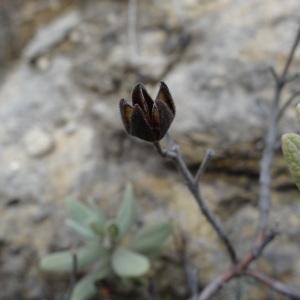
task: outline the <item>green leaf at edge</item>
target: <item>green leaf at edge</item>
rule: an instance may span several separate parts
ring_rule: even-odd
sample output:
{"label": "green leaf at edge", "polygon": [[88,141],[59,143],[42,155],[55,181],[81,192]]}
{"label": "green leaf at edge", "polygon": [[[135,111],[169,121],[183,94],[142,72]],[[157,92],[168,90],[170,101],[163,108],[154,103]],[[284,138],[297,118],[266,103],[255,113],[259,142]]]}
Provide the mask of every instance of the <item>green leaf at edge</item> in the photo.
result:
{"label": "green leaf at edge", "polygon": [[282,148],[283,154],[289,169],[290,173],[296,184],[299,190],[300,188],[300,135],[292,133],[287,133],[289,134],[284,134],[282,137]]}

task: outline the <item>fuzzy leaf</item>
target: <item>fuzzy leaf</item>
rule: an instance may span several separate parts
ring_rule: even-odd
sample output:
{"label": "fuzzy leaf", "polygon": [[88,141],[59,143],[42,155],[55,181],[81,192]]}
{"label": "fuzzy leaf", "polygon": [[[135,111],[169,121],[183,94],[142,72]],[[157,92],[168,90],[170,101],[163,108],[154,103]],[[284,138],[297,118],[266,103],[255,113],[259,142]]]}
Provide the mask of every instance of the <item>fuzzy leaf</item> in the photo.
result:
{"label": "fuzzy leaf", "polygon": [[289,170],[299,190],[300,188],[300,135],[292,133],[289,133],[282,136],[282,148],[285,160],[286,160]]}
{"label": "fuzzy leaf", "polygon": [[88,300],[97,295],[97,290],[95,284],[95,282],[104,278],[108,275],[108,271],[104,269],[102,270],[86,276],[77,283],[72,293],[70,300]]}
{"label": "fuzzy leaf", "polygon": [[78,201],[77,201],[70,199],[66,199],[65,201],[68,212],[69,217],[74,221],[82,225],[87,226],[93,221],[95,221],[100,222],[104,224],[105,223],[105,219],[101,211],[99,210],[92,209]]}
{"label": "fuzzy leaf", "polygon": [[141,276],[148,272],[148,271],[150,267],[150,263],[147,257],[127,249],[123,248],[119,248],[113,253],[112,260],[112,267],[115,273],[121,277],[136,277]]}
{"label": "fuzzy leaf", "polygon": [[120,235],[121,236],[122,236],[127,232],[134,221],[136,208],[135,206],[135,202],[132,185],[128,184],[126,188],[124,196],[123,201],[117,215],[116,219],[116,223],[118,227]]}
{"label": "fuzzy leaf", "polygon": [[93,233],[97,235],[98,236],[103,236],[103,235],[105,231],[105,226],[102,222],[94,221],[95,222],[91,222],[90,226],[89,226],[91,230],[92,228]]}
{"label": "fuzzy leaf", "polygon": [[172,228],[170,223],[158,223],[160,224],[156,224],[147,226],[141,230],[133,241],[131,247],[133,250],[146,254],[153,254],[157,253],[160,249],[169,236],[171,232]]}
{"label": "fuzzy leaf", "polygon": [[[73,255],[71,251],[64,251],[51,254],[41,259],[40,265],[41,269],[48,272],[63,273],[70,273],[73,269]],[[97,260],[97,259],[101,260],[106,260],[109,254],[103,247],[100,243],[96,242],[92,242],[80,248],[77,252],[77,266],[78,270],[83,269],[87,265]]]}
{"label": "fuzzy leaf", "polygon": [[66,225],[67,225],[82,236],[87,239],[94,239],[96,238],[96,234],[95,233],[91,228],[80,224],[76,222],[71,219],[67,219],[66,221]]}

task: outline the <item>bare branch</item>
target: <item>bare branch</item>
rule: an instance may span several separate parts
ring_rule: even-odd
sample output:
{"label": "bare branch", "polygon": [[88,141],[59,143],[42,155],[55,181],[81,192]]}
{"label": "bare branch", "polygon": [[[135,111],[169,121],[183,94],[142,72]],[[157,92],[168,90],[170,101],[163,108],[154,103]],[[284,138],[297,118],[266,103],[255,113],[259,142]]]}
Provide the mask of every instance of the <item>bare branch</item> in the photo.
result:
{"label": "bare branch", "polygon": [[197,296],[199,291],[198,286],[198,279],[196,267],[191,264],[189,255],[188,254],[188,238],[185,232],[181,231],[179,234],[176,245],[177,250],[179,259],[183,269],[184,270],[185,280],[191,299],[196,299]]}
{"label": "bare branch", "polygon": [[300,27],[280,76],[273,68],[270,69],[275,81],[275,86],[274,95],[270,112],[268,126],[265,137],[265,145],[260,164],[259,189],[259,222],[257,234],[252,248],[244,258],[239,261],[236,251],[218,219],[207,206],[202,196],[200,186],[198,182],[206,167],[211,157],[211,152],[207,152],[194,178],[184,161],[178,145],[173,146],[170,150],[162,149],[158,142],[154,144],[159,154],[174,161],[183,177],[191,193],[194,197],[201,211],[216,233],[224,245],[228,253],[232,263],[232,267],[222,274],[218,276],[207,285],[198,297],[198,300],[207,300],[218,292],[228,282],[234,278],[242,276],[252,276],[271,287],[275,290],[285,295],[300,299],[300,293],[290,288],[279,282],[272,280],[266,276],[258,272],[248,270],[251,264],[260,257],[268,244],[276,237],[277,232],[268,230],[271,190],[271,169],[274,155],[278,132],[278,125],[279,121],[287,107],[296,97],[300,95],[300,91],[294,93],[281,107],[282,93],[287,84],[297,78],[298,74],[288,77],[288,73],[297,48],[300,42]]}
{"label": "bare branch", "polygon": [[178,145],[174,145],[171,150],[162,149],[158,142],[153,144],[160,155],[166,158],[172,159],[174,161],[183,177],[187,186],[194,197],[201,211],[213,228],[216,233],[223,243],[228,253],[232,263],[234,264],[238,262],[237,254],[229,238],[224,230],[224,226],[220,222],[219,220],[208,207],[205,202],[202,196],[199,185],[198,183],[189,170],[183,158]]}
{"label": "bare branch", "polygon": [[295,91],[297,92],[294,92],[282,106],[279,111],[277,115],[277,122],[279,122],[282,117],[287,109],[292,103],[292,102],[300,96],[300,91]]}
{"label": "bare branch", "polygon": [[[276,119],[277,111],[277,104],[275,104],[275,108],[273,108],[270,124],[265,139],[265,146],[262,157],[260,162],[260,166],[259,187],[260,185],[259,194],[259,213],[260,211],[259,220],[259,231],[264,233],[267,229],[270,203],[271,181],[271,167],[273,159],[274,153],[274,146],[276,142],[277,134],[277,123]],[[276,99],[280,96],[279,95],[275,95]]]}
{"label": "bare branch", "polygon": [[284,295],[290,297],[295,300],[300,300],[300,290],[297,290],[282,283],[260,272],[252,270],[248,270],[244,272],[244,275],[252,277],[261,282],[267,286],[275,291]]}
{"label": "bare branch", "polygon": [[246,269],[247,270],[251,263],[260,257],[262,253],[265,248],[275,237],[277,233],[275,232],[269,232],[263,240],[254,248],[248,253],[242,261],[234,266],[228,271],[227,271],[222,275],[217,277],[209,284],[206,287],[201,293],[197,300],[207,300],[214,295],[223,288],[225,284],[235,277],[239,277],[243,275]]}
{"label": "bare branch", "polygon": [[220,290],[224,287],[225,284],[235,277],[235,273],[231,271],[225,273],[224,274],[217,277],[208,285],[205,288],[201,293],[197,300],[205,300],[209,299],[214,295]]}
{"label": "bare branch", "polygon": [[[268,233],[268,223],[270,202],[271,186],[271,168],[273,160],[278,131],[278,121],[288,105],[292,102],[297,95],[295,93],[280,109],[280,104],[282,92],[285,86],[292,79],[287,77],[288,72],[294,57],[295,53],[300,41],[300,27],[296,36],[296,37],[280,77],[277,72],[272,68],[270,70],[275,82],[275,89],[269,121],[265,139],[265,146],[260,163],[260,174],[259,181],[260,185],[259,196],[259,226],[253,249],[245,256],[243,260],[235,265],[231,269],[215,279],[203,290],[198,299],[199,300],[206,300],[218,292],[227,282],[236,277],[242,276],[244,271],[245,273],[253,261],[259,258],[265,248],[275,237],[277,233],[273,231]],[[277,291],[289,295],[287,290],[277,288]],[[284,286],[281,283],[276,286],[281,288]],[[268,281],[263,276],[264,281]],[[294,294],[298,297],[300,295]]]}
{"label": "bare branch", "polygon": [[210,162],[214,155],[214,151],[212,149],[208,149],[205,154],[205,155],[197,172],[195,177],[195,181],[198,182],[199,182],[203,174],[206,170],[208,163]]}
{"label": "bare branch", "polygon": [[299,28],[293,44],[282,72],[279,77],[277,73],[272,67],[271,72],[275,79],[275,90],[272,105],[268,128],[265,138],[265,146],[262,157],[260,163],[260,171],[259,182],[260,186],[259,193],[259,210],[260,214],[259,218],[258,235],[266,232],[268,225],[268,220],[270,205],[271,183],[271,167],[273,160],[278,130],[278,116],[280,113],[280,104],[282,92],[287,82],[287,77],[289,69],[294,58],[295,53],[300,41],[300,28]]}
{"label": "bare branch", "polygon": [[286,80],[288,72],[295,55],[295,53],[300,42],[300,28],[299,28],[297,33],[292,47],[285,65],[282,72],[281,77],[281,79],[284,79],[284,81]]}
{"label": "bare branch", "polygon": [[269,70],[276,84],[278,83],[279,79],[279,77],[276,71],[273,66],[269,68]]}

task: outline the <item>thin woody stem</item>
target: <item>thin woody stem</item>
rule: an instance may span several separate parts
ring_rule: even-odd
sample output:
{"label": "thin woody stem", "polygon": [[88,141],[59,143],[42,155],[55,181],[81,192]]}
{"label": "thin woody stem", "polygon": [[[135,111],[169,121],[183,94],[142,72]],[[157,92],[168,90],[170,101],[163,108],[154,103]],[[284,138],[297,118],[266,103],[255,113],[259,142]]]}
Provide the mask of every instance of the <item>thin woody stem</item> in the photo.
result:
{"label": "thin woody stem", "polygon": [[247,270],[244,274],[245,276],[249,276],[264,284],[275,291],[281,294],[289,297],[294,300],[300,300],[300,290],[296,290],[295,288],[287,286],[287,285],[264,274],[260,272],[252,270]]}
{"label": "thin woody stem", "polygon": [[284,105],[283,108],[280,108],[281,97],[284,88],[289,81],[288,73],[298,47],[300,42],[300,28],[299,28],[287,60],[282,72],[279,76],[273,68],[271,68],[271,72],[274,78],[275,84],[275,89],[267,132],[265,138],[265,146],[260,163],[260,170],[259,183],[260,187],[259,192],[259,212],[260,210],[259,222],[257,238],[266,233],[268,225],[268,221],[270,206],[271,182],[272,181],[271,174],[271,167],[273,160],[278,131],[278,122],[288,105]]}
{"label": "thin woody stem", "polygon": [[278,123],[284,112],[289,105],[300,94],[296,91],[281,107],[282,94],[284,89],[288,83],[298,78],[298,74],[294,76],[288,76],[289,70],[300,42],[300,28],[299,28],[291,50],[282,71],[279,75],[272,67],[271,70],[275,83],[274,95],[269,118],[268,126],[265,137],[265,145],[260,164],[259,189],[259,221],[257,234],[252,248],[243,259],[238,260],[236,252],[222,226],[217,218],[206,205],[203,199],[198,182],[209,160],[209,154],[204,158],[202,164],[195,177],[189,171],[184,161],[177,145],[170,150],[162,149],[158,142],[154,144],[161,156],[172,159],[178,167],[185,181],[187,186],[194,197],[201,211],[204,215],[226,247],[230,258],[233,264],[231,268],[211,281],[204,289],[199,296],[197,300],[208,300],[224,287],[225,284],[234,278],[242,276],[251,276],[262,282],[274,290],[278,292],[296,299],[300,299],[300,292],[293,289],[280,282],[278,282],[257,271],[249,270],[250,265],[261,256],[265,248],[275,237],[277,233],[268,229],[272,179],[271,174],[271,169],[275,151],[275,146],[278,133]]}
{"label": "thin woody stem", "polygon": [[212,149],[208,149],[205,154],[205,155],[197,172],[195,176],[196,183],[197,182],[199,182],[202,176],[206,170],[208,164],[213,157],[214,155],[214,151]]}
{"label": "thin woody stem", "polygon": [[[214,230],[220,239],[223,243],[229,255],[231,262],[234,264],[238,262],[237,254],[229,238],[224,230],[222,225],[219,220],[208,207],[205,202],[201,193],[201,190],[198,183],[198,178],[194,178],[194,177],[189,170],[183,158],[178,145],[173,146],[171,150],[162,149],[158,142],[153,144],[161,156],[168,158],[174,161],[183,177],[187,186],[191,193],[194,197],[201,211],[211,225]],[[202,168],[201,175],[204,170],[205,166],[204,167],[202,163]],[[208,157],[204,160],[206,165],[208,161]]]}
{"label": "thin woody stem", "polygon": [[287,108],[292,104],[294,100],[298,98],[300,95],[300,91],[295,91],[286,101],[282,106],[278,112],[277,118],[277,122],[279,122]]}
{"label": "thin woody stem", "polygon": [[277,233],[275,232],[269,232],[266,236],[257,247],[249,251],[249,253],[238,263],[227,271],[210,282],[200,294],[197,300],[208,300],[224,287],[224,285],[232,279],[238,277],[242,276],[252,262],[259,258],[261,254],[266,247],[275,237]]}
{"label": "thin woody stem", "polygon": [[275,89],[274,94],[268,127],[265,138],[265,146],[260,163],[260,175],[259,182],[260,186],[259,193],[259,222],[257,235],[252,249],[240,262],[224,273],[215,278],[199,295],[198,300],[207,300],[218,292],[228,282],[233,278],[246,275],[253,277],[267,285],[274,290],[295,299],[300,299],[300,291],[296,291],[282,283],[272,280],[268,277],[258,272],[248,270],[253,261],[259,258],[267,245],[275,238],[276,232],[268,232],[268,224],[271,193],[271,168],[274,156],[275,148],[278,132],[278,123],[284,112],[290,103],[299,95],[296,91],[285,103],[281,108],[280,105],[283,90],[288,83],[297,78],[297,76],[287,76],[297,48],[300,42],[300,27],[285,65],[280,76],[272,67],[271,70],[275,83]]}
{"label": "thin woody stem", "polygon": [[295,53],[299,45],[300,39],[300,28],[299,28],[296,36],[292,47],[286,63],[283,70],[281,77],[285,82],[288,78],[287,75],[290,67],[295,55]]}

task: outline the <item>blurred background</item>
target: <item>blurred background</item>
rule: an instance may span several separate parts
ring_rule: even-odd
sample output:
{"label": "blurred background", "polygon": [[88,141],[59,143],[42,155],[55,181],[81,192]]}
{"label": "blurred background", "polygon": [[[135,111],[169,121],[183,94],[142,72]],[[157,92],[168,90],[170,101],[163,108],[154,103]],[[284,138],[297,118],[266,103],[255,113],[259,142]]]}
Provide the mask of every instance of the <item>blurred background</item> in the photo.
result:
{"label": "blurred background", "polygon": [[[84,201],[94,199],[109,214],[113,214],[127,182],[133,182],[139,204],[141,220],[171,219],[179,232],[187,237],[187,254],[202,286],[228,265],[228,260],[214,233],[201,215],[175,169],[158,156],[151,145],[128,137],[125,133],[119,116],[118,103],[122,97],[129,99],[132,87],[139,81],[143,82],[151,93],[156,93],[160,81],[164,79],[172,92],[177,108],[177,115],[170,131],[172,136],[180,145],[191,169],[195,171],[207,147],[215,148],[216,156],[203,180],[203,192],[210,206],[220,217],[240,253],[249,249],[257,225],[257,212],[258,164],[262,148],[262,135],[265,127],[266,113],[273,94],[273,81],[267,67],[281,68],[292,44],[300,19],[300,0],[76,0],[0,0],[0,254],[0,300],[64,299],[68,286],[67,280],[47,277],[38,270],[39,257],[55,250],[71,247],[78,243],[78,239],[65,225],[64,199],[68,196]],[[279,146],[273,170],[272,223],[277,224],[283,233],[266,251],[264,256],[257,264],[270,275],[300,287],[300,194],[290,179]],[[169,291],[163,299],[183,299],[184,277],[180,268],[174,270],[166,266],[158,278],[159,284]],[[243,299],[285,299],[252,281],[242,281]],[[292,106],[281,125],[281,132],[296,131],[295,116]],[[228,285],[215,299],[233,299],[234,285]],[[176,248],[172,240],[166,249],[167,254],[177,257]],[[292,70],[299,70],[300,56],[298,51]]]}

